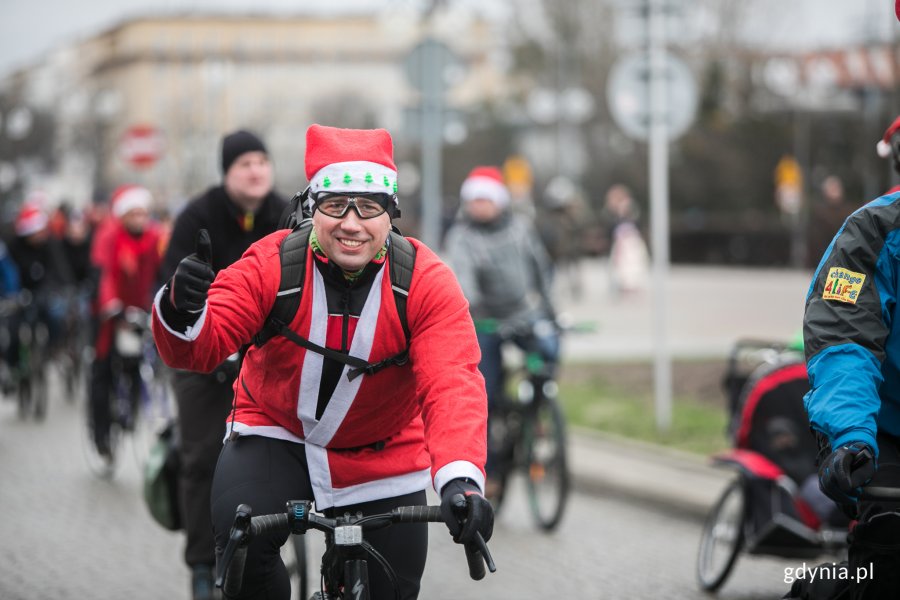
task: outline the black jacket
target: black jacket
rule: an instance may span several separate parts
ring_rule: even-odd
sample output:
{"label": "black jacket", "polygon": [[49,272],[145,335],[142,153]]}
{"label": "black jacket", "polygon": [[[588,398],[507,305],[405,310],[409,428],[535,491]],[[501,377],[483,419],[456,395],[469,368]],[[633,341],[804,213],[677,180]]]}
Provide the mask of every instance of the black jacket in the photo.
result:
{"label": "black jacket", "polygon": [[287,206],[287,201],[275,191],[270,192],[254,215],[252,227],[245,231],[241,224],[244,217],[243,211],[229,198],[223,186],[217,186],[209,189],[200,196],[192,200],[176,218],[170,242],[165,255],[161,273],[163,282],[171,278],[180,261],[195,250],[197,232],[203,228],[208,230],[212,244],[212,267],[217,272],[235,262],[252,244],[276,230],[283,211]]}
{"label": "black jacket", "polygon": [[23,238],[17,238],[11,241],[8,247],[9,253],[19,270],[21,286],[35,294],[42,294],[55,291],[60,292],[62,288],[75,284],[75,279],[64,248],[59,240],[51,237],[45,243],[35,246],[31,245]]}

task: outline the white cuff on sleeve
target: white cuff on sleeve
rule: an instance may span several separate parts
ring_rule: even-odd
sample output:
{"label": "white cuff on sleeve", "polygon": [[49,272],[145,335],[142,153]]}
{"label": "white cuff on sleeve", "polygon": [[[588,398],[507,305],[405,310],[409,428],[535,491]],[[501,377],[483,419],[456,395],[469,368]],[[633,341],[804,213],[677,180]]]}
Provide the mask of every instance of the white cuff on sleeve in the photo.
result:
{"label": "white cuff on sleeve", "polygon": [[177,338],[186,341],[192,342],[198,338],[203,327],[207,311],[206,303],[197,320],[193,325],[187,327],[184,332],[179,332],[173,329],[164,319],[160,304],[162,295],[165,289],[165,284],[156,294],[154,298],[154,305],[156,309],[156,315],[160,322],[167,331]]}
{"label": "white cuff on sleeve", "polygon": [[441,489],[452,479],[467,478],[475,482],[484,494],[485,483],[484,476],[479,468],[471,462],[465,461],[453,461],[440,468],[435,475],[434,480],[434,488],[439,494]]}

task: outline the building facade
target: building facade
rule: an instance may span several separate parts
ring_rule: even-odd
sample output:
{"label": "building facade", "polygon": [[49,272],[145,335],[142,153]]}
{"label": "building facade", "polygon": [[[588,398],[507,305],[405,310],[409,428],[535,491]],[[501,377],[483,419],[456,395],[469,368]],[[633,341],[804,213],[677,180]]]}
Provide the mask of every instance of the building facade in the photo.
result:
{"label": "building facade", "polygon": [[372,16],[302,16],[173,15],[131,19],[54,53],[38,66],[15,73],[0,83],[6,97],[54,120],[53,156],[43,168],[19,164],[20,194],[30,187],[44,187],[52,197],[66,197],[77,205],[126,181],[147,185],[164,204],[173,207],[219,179],[219,143],[223,134],[238,128],[249,128],[264,137],[275,165],[277,187],[289,194],[305,185],[303,162],[306,128],[313,122],[346,127],[386,127],[402,142],[409,109],[421,102],[411,72],[410,55],[427,34],[441,41],[457,57],[456,76],[447,86],[446,104],[462,109],[505,92],[504,84],[491,59],[495,46],[488,22],[472,21],[463,29],[450,29],[433,20],[426,28],[418,18],[394,14],[389,19]]}

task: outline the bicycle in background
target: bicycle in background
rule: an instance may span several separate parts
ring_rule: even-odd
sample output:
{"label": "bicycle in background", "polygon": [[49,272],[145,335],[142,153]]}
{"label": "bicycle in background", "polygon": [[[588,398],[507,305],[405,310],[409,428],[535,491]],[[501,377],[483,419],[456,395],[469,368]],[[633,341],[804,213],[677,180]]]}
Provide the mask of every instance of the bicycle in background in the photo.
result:
{"label": "bicycle in background", "polygon": [[[237,507],[234,524],[217,570],[216,586],[222,588],[230,598],[240,592],[247,546],[252,538],[259,535],[284,534],[302,535],[312,528],[325,533],[326,548],[322,558],[320,590],[311,596],[309,600],[365,600],[369,598],[368,560],[372,559],[384,569],[394,586],[396,599],[400,598],[396,574],[390,564],[365,539],[365,532],[389,526],[396,523],[412,523],[443,522],[439,506],[414,506],[398,507],[387,513],[367,515],[346,513],[334,518],[325,517],[312,511],[312,502],[305,500],[287,502],[284,513],[252,516],[252,508],[244,504]],[[491,572],[497,571],[484,539],[477,533],[476,543],[465,546],[470,575],[475,581],[485,577],[485,564]],[[461,494],[453,499],[455,507],[464,512],[467,502]]]}
{"label": "bicycle in background", "polygon": [[4,299],[0,306],[0,346],[4,359],[1,379],[4,395],[14,396],[18,405],[18,417],[23,420],[31,417],[40,421],[46,417],[48,398],[46,365],[49,358],[50,331],[45,312],[29,290],[23,290],[14,297]]}
{"label": "bicycle in background", "polygon": [[116,462],[121,454],[124,438],[130,438],[134,457],[139,467],[143,465],[158,433],[174,418],[166,371],[157,353],[150,329],[150,316],[148,312],[135,307],[128,307],[114,317],[116,324],[112,352],[112,384],[110,388],[110,430],[109,434],[110,458],[102,457],[96,450],[93,431],[93,411],[90,401],[85,404],[86,425],[83,429],[85,433],[85,453],[89,468],[97,475],[106,478],[112,476]]}
{"label": "bicycle in background", "polygon": [[78,288],[73,288],[67,293],[68,301],[61,325],[61,338],[56,356],[57,365],[63,382],[64,396],[65,400],[70,403],[75,403],[84,393],[86,379],[85,375],[86,367],[90,364],[91,356],[90,336],[89,332],[90,314],[88,294]]}
{"label": "bicycle in background", "polygon": [[558,398],[558,387],[555,377],[557,363],[547,358],[548,353],[542,346],[542,339],[572,329],[544,320],[534,322],[506,323],[485,319],[476,321],[477,332],[498,334],[503,342],[503,392],[490,410],[488,428],[488,451],[492,465],[488,476],[497,484],[485,492],[498,513],[508,492],[511,476],[518,471],[524,475],[531,514],[538,526],[547,531],[553,530],[559,523],[564,513],[571,485],[567,454],[567,434],[565,418]]}

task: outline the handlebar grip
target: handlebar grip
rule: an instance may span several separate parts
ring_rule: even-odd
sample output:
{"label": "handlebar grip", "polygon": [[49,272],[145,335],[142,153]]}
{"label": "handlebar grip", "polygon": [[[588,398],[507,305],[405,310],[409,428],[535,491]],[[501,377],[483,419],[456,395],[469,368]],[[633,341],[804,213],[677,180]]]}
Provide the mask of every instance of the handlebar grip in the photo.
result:
{"label": "handlebar grip", "polygon": [[470,577],[474,580],[478,581],[484,578],[486,573],[484,560],[480,550],[478,548],[473,542],[464,546]]}
{"label": "handlebar grip", "polygon": [[443,518],[439,506],[406,506],[402,507],[398,507],[396,514],[396,522],[405,523],[442,522]]}
{"label": "handlebar grip", "polygon": [[866,486],[862,488],[862,499],[866,500],[895,502],[900,501],[900,488],[876,486]]}
{"label": "handlebar grip", "polygon": [[233,597],[239,594],[241,589],[247,551],[247,547],[245,546],[237,549],[226,572],[223,588],[224,593],[228,597]]}
{"label": "handlebar grip", "polygon": [[250,534],[253,536],[264,534],[290,531],[290,524],[287,513],[278,513],[276,514],[268,514],[252,517]]}

